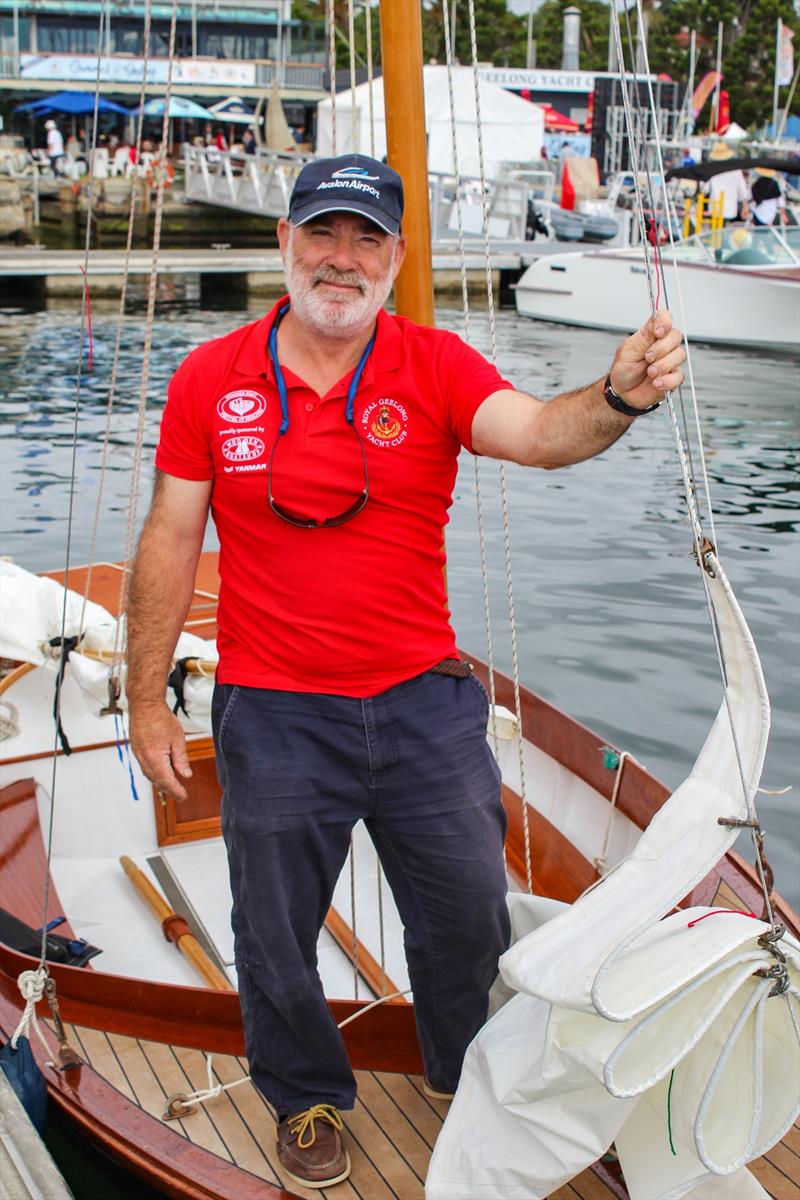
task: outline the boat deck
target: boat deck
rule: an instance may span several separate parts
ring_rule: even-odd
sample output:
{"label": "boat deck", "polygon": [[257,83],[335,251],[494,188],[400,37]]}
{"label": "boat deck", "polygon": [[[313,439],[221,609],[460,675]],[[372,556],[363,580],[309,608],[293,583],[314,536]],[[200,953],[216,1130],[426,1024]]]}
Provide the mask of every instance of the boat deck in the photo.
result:
{"label": "boat deck", "polygon": [[[346,1139],[353,1166],[351,1179],[326,1190],[306,1190],[285,1181],[275,1154],[272,1111],[251,1082],[244,1083],[195,1108],[189,1116],[169,1122],[170,1129],[200,1147],[296,1197],[338,1200],[424,1200],[424,1179],[435,1141],[448,1106],[424,1096],[421,1076],[357,1070],[358,1096],[355,1109],[346,1115]],[[72,1025],[66,1028],[74,1049],[119,1092],[154,1118],[161,1119],[169,1096],[207,1087],[206,1058],[198,1051]],[[800,1127],[796,1126],[765,1156],[748,1167],[773,1200],[796,1200],[800,1195]],[[613,1177],[605,1180],[592,1168],[551,1194],[550,1200],[616,1200],[626,1194]],[[248,1074],[245,1059],[217,1054],[213,1059],[213,1084],[228,1084]]]}
{"label": "boat deck", "polygon": [[[252,1083],[246,1082],[197,1107],[191,1115],[169,1122],[169,1128],[199,1146],[304,1200],[325,1197],[335,1200],[423,1200],[425,1176],[435,1141],[448,1106],[424,1096],[421,1076],[357,1070],[358,1096],[355,1109],[346,1115],[346,1142],[353,1166],[350,1180],[326,1190],[304,1189],[285,1180],[275,1154],[272,1111]],[[199,1051],[73,1026],[67,1026],[72,1047],[101,1075],[120,1092],[152,1116],[162,1119],[168,1096],[207,1087],[206,1057]],[[553,1200],[615,1200],[620,1193],[605,1184],[594,1172],[588,1171],[553,1194]],[[229,1083],[248,1074],[245,1059],[215,1054],[213,1061],[214,1083]]]}

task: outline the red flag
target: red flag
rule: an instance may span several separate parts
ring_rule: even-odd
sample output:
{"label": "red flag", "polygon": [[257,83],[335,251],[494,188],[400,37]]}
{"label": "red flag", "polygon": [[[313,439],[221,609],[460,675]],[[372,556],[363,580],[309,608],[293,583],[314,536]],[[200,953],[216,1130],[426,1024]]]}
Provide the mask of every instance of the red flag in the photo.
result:
{"label": "red flag", "polygon": [[731,123],[730,108],[730,99],[728,90],[721,90],[719,94],[719,110],[717,115],[716,132],[722,134],[727,130]]}

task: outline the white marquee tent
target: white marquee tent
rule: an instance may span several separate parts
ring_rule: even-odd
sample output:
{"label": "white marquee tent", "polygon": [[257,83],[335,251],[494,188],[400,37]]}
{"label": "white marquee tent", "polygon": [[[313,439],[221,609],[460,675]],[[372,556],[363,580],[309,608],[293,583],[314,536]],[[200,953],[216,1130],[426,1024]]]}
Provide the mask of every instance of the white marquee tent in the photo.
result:
{"label": "white marquee tent", "polygon": [[[544,110],[487,81],[479,80],[479,91],[486,176],[497,177],[503,162],[527,163],[540,158],[544,135]],[[425,66],[424,81],[428,162],[431,169],[444,173],[453,172],[451,114],[446,66]],[[455,67],[453,80],[459,171],[462,176],[479,176],[479,166],[474,78],[471,68]],[[352,91],[346,90],[336,95],[337,152],[370,154],[369,101],[369,83],[364,83]],[[384,158],[387,152],[382,78],[373,82],[373,103],[375,122],[375,157]],[[333,152],[331,99],[327,98],[318,105],[317,154],[329,157]],[[353,94],[356,108],[356,140],[353,146],[352,125]]]}

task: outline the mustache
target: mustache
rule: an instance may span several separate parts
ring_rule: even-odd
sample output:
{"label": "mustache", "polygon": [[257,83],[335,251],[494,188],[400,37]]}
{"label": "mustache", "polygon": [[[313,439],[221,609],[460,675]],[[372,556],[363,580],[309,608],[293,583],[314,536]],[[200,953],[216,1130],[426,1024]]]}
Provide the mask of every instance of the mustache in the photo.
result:
{"label": "mustache", "polygon": [[338,284],[344,286],[357,287],[362,294],[364,294],[366,286],[363,278],[356,272],[341,272],[331,267],[324,267],[317,270],[312,277],[312,286],[322,283]]}

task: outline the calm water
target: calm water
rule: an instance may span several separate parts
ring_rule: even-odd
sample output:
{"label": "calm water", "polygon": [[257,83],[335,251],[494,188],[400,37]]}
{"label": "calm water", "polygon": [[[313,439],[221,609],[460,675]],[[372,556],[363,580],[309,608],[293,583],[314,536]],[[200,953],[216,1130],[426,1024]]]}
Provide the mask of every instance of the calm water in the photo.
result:
{"label": "calm water", "polygon": [[[681,482],[668,421],[663,412],[635,423],[622,442],[589,463],[552,473],[507,467],[515,602],[522,681],[632,753],[671,787],[685,777],[721,701],[721,688],[698,571],[693,562]],[[800,439],[800,381],[795,360],[702,346],[693,350],[719,551],[759,646],[774,711],[764,788],[794,788],[786,797],[762,797],[760,807],[778,886],[796,905],[800,904],[800,739],[800,634],[797,446]],[[4,399],[0,420],[2,552],[32,570],[55,567],[64,559],[79,318],[71,307],[37,311],[3,310]],[[584,383],[605,373],[618,339],[610,335],[548,326],[503,311],[497,318],[500,368],[520,387],[546,396]],[[104,415],[115,330],[115,308],[94,306],[94,368],[82,381],[72,562],[85,562],[99,484]],[[128,317],[96,557],[122,557],[144,325],[141,310]],[[473,462],[464,456],[448,533],[450,594],[460,643],[483,656],[486,647],[476,528]],[[151,371],[145,443],[152,453],[167,380],[189,348],[260,315],[260,310],[213,310],[175,302],[160,306]],[[497,664],[508,669],[510,658],[497,465],[485,462],[480,470],[487,529],[491,607]],[[487,314],[475,312],[472,321],[474,343],[488,350]],[[461,330],[461,314],[442,310],[440,323]],[[143,472],[141,510],[146,504],[151,476],[149,464]]]}

